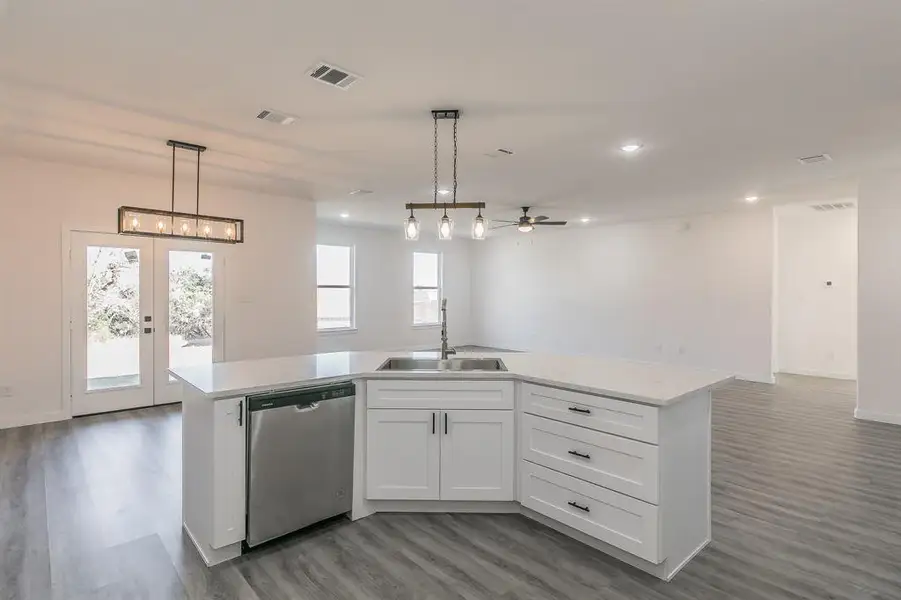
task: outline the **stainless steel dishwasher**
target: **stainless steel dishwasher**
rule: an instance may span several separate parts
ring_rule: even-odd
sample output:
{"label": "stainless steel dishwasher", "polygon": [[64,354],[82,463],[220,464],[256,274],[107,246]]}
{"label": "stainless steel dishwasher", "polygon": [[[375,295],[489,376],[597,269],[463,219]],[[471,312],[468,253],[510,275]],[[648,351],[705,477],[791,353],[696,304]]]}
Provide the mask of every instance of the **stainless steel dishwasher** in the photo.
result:
{"label": "stainless steel dishwasher", "polygon": [[351,381],[336,384],[271,393],[248,397],[247,518],[247,546],[252,547],[328,518],[350,511],[352,506],[354,425],[354,385]]}

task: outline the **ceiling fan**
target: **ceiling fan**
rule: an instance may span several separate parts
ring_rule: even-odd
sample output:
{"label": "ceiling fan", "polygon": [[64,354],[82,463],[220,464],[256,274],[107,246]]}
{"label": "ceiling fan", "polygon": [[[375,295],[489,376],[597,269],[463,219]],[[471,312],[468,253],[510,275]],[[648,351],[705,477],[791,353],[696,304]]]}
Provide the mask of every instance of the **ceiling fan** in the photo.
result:
{"label": "ceiling fan", "polygon": [[531,232],[535,226],[565,226],[568,221],[550,221],[548,217],[543,215],[532,217],[528,216],[529,207],[526,206],[522,207],[523,215],[516,221],[493,220],[493,222],[505,224],[491,227],[492,230],[508,227],[516,226],[519,231],[525,233]]}

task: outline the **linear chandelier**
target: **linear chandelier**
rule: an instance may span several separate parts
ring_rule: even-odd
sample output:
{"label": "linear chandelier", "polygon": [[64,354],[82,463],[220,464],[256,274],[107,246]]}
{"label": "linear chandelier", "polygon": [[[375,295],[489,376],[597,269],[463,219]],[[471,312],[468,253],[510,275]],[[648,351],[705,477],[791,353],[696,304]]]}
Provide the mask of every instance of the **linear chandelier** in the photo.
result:
{"label": "linear chandelier", "polygon": [[[118,234],[129,235],[200,240],[214,242],[235,244],[244,242],[244,221],[239,219],[205,215],[200,214],[199,200],[200,176],[200,157],[207,147],[173,140],[169,140],[167,145],[172,147],[171,211],[128,206],[121,206],[118,210]],[[196,191],[196,206],[195,213],[175,212],[175,170],[176,148],[197,152]]]}
{"label": "linear chandelier", "polygon": [[[443,215],[438,222],[438,240],[452,240],[454,225],[454,220],[448,216],[447,209],[478,209],[478,213],[473,222],[471,232],[473,239],[480,240],[484,239],[487,227],[480,211],[486,207],[485,202],[457,202],[457,157],[458,153],[457,130],[458,121],[460,116],[460,110],[454,109],[432,110],[434,127],[433,164],[433,203],[407,203],[405,208],[411,212],[404,222],[405,238],[410,241],[418,240],[420,233],[420,223],[414,215],[414,210],[443,210]],[[438,120],[453,120],[453,178],[452,201],[439,204],[438,199],[439,190],[438,185]]]}

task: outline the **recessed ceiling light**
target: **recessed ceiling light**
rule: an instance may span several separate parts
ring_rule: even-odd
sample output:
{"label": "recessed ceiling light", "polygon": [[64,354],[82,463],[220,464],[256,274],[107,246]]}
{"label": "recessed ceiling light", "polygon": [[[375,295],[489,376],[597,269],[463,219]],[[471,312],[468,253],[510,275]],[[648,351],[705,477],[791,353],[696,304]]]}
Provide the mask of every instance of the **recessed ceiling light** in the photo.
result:
{"label": "recessed ceiling light", "polygon": [[371,194],[374,192],[372,190],[364,189],[357,189],[352,191],[348,194],[353,195],[366,195]]}
{"label": "recessed ceiling light", "polygon": [[344,219],[349,218],[350,214],[346,212],[342,212],[339,216]]}
{"label": "recessed ceiling light", "polygon": [[447,189],[439,189],[438,192],[438,194],[445,196],[451,193],[451,191]]}
{"label": "recessed ceiling light", "polygon": [[583,217],[579,220],[583,223],[587,223],[591,221],[592,220],[588,217]]}
{"label": "recessed ceiling light", "polygon": [[621,146],[620,148],[622,152],[629,154],[637,153],[643,146],[637,143],[630,143]]}
{"label": "recessed ceiling light", "polygon": [[745,201],[749,203],[756,203],[759,199],[759,197],[755,195],[749,195],[745,197]]}

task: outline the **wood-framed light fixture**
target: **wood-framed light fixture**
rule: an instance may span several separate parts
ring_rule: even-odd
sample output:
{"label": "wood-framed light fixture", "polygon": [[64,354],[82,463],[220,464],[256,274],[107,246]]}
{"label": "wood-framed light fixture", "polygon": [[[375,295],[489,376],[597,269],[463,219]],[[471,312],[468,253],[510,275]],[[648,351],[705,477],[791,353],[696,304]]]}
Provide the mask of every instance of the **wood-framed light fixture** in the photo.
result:
{"label": "wood-framed light fixture", "polygon": [[[412,241],[419,240],[420,224],[414,214],[414,210],[442,210],[443,214],[438,223],[438,240],[451,240],[453,235],[454,223],[446,211],[456,209],[478,209],[478,214],[473,223],[471,232],[473,239],[479,240],[484,239],[487,228],[480,211],[486,207],[485,202],[457,202],[457,156],[458,152],[457,135],[457,126],[461,111],[457,109],[431,110],[434,124],[433,157],[433,203],[406,203],[405,208],[410,211],[410,215],[404,220],[404,227],[405,239]],[[438,120],[453,120],[453,179],[452,198],[451,202],[438,203]]]}
{"label": "wood-framed light fixture", "polygon": [[[241,219],[200,214],[199,200],[200,174],[200,157],[207,147],[174,140],[169,140],[166,144],[172,148],[171,210],[156,209],[128,206],[119,206],[118,211],[118,233],[124,235],[200,240],[213,242],[235,244],[244,242],[244,221]],[[196,185],[196,213],[175,212],[175,166],[176,148],[196,152],[197,158]]]}

